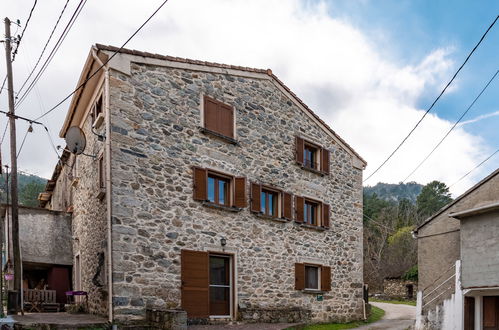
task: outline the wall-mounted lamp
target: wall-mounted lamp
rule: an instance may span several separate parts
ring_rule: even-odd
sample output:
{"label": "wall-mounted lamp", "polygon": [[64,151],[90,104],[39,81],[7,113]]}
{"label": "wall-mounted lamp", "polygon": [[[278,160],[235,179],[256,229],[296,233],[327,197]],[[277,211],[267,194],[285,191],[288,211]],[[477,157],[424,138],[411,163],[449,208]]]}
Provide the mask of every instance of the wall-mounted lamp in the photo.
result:
{"label": "wall-mounted lamp", "polygon": [[226,246],[227,242],[225,238],[223,236],[220,240],[221,246],[224,247]]}

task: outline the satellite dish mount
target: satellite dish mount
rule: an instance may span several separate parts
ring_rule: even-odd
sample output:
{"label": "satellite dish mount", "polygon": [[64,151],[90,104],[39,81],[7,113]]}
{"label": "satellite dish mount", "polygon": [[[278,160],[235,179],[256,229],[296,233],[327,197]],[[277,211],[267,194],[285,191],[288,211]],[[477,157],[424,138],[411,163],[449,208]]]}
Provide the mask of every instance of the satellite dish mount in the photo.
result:
{"label": "satellite dish mount", "polygon": [[84,132],[77,126],[73,126],[68,129],[65,138],[68,150],[72,153],[78,155],[84,155],[94,158],[98,158],[94,155],[85,154],[84,151],[86,147],[86,138]]}

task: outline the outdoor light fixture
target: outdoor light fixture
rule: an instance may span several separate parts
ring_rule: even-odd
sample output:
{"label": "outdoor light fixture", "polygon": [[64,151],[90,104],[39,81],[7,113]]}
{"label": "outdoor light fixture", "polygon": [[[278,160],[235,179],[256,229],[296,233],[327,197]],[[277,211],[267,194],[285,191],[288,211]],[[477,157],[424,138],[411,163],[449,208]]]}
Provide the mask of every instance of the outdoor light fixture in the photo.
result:
{"label": "outdoor light fixture", "polygon": [[225,238],[223,236],[220,240],[221,246],[224,247],[225,247],[227,242]]}

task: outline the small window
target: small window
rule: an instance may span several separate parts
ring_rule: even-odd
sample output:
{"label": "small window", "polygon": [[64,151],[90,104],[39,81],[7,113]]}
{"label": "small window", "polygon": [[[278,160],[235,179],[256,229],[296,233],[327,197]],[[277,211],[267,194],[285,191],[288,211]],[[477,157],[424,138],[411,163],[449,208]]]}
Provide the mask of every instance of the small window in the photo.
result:
{"label": "small window", "polygon": [[318,290],[320,286],[319,279],[320,271],[320,267],[318,266],[305,265],[305,289],[307,289]]}
{"label": "small window", "polygon": [[214,175],[209,173],[208,178],[208,201],[215,204],[226,206],[230,205],[230,200],[229,196],[230,188],[230,179],[219,176]]}
{"label": "small window", "polygon": [[317,169],[319,168],[318,159],[319,150],[318,148],[308,144],[305,144],[304,151],[304,166],[313,169]]}
{"label": "small window", "polygon": [[233,139],[234,139],[234,110],[232,106],[223,103],[214,99],[204,96],[204,110],[203,114],[204,118],[203,126],[212,133]]}
{"label": "small window", "polygon": [[318,224],[318,215],[319,207],[318,203],[313,202],[308,200],[305,200],[304,207],[304,223],[317,226]]}
{"label": "small window", "polygon": [[104,189],[106,187],[105,170],[105,165],[104,158],[102,155],[98,160],[98,165],[99,183],[99,187],[100,189]]}
{"label": "small window", "polygon": [[98,128],[102,123],[104,121],[103,112],[103,94],[101,94],[97,99],[92,108],[91,113],[92,125],[94,128]]}
{"label": "small window", "polygon": [[277,192],[265,189],[262,189],[260,201],[261,203],[261,213],[268,216],[277,217],[278,215],[278,194]]}

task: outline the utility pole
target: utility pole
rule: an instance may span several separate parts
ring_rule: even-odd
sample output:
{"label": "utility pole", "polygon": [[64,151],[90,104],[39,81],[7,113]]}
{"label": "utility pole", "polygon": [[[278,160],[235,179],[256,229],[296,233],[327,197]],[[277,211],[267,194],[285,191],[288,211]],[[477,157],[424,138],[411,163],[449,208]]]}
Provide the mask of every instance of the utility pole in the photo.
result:
{"label": "utility pole", "polygon": [[14,101],[13,78],[11,58],[11,33],[10,29],[11,21],[6,16],[5,21],[5,36],[6,64],[8,80],[8,93],[9,115],[8,113],[10,128],[10,141],[11,175],[11,205],[12,227],[13,258],[14,266],[14,288],[17,297],[16,302],[16,314],[20,309],[22,312],[21,297],[22,269],[19,236],[18,202],[17,162],[17,158],[16,135]]}

